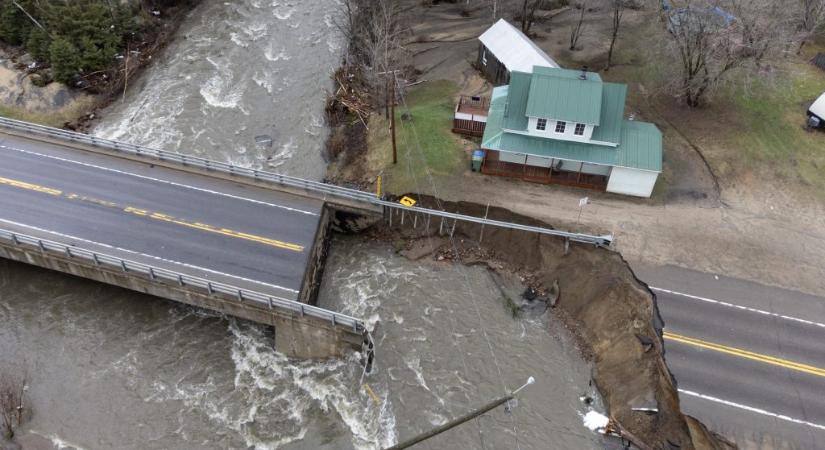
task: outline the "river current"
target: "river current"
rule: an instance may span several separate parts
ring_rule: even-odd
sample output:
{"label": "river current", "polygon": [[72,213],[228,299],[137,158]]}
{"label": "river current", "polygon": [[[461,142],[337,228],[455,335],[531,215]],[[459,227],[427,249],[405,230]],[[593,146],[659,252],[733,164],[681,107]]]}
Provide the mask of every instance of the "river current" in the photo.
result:
{"label": "river current", "polygon": [[[272,349],[272,333],[265,327],[120,289],[6,261],[0,262],[0,363],[26,365],[34,414],[24,431],[47,438],[60,448],[97,449],[225,448],[296,449],[369,449],[385,447],[467,412],[536,377],[518,403],[498,409],[415,448],[428,449],[598,449],[600,439],[581,424],[588,407],[579,398],[593,395],[588,364],[582,362],[560,324],[548,314],[515,318],[487,270],[443,263],[413,262],[395,254],[391,247],[352,236],[334,237],[318,304],[367,319],[376,326],[377,357],[374,373],[365,376],[356,357],[322,362],[290,360]],[[174,43],[130,89],[124,100],[107,109],[94,134],[314,179],[323,176],[323,99],[332,86],[329,75],[340,60],[341,44],[335,21],[340,5],[332,0],[222,2],[205,0],[184,21]],[[272,136],[272,146],[256,144],[255,136]]]}

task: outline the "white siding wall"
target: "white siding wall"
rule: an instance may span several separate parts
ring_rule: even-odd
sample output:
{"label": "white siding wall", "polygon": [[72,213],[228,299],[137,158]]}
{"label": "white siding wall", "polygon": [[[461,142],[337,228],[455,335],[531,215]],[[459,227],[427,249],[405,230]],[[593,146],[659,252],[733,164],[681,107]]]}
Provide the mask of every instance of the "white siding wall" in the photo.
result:
{"label": "white siding wall", "polygon": [[609,176],[611,172],[611,166],[605,166],[585,163],[582,168],[582,172],[588,174],[598,175]]}
{"label": "white siding wall", "polygon": [[586,125],[584,133],[581,137],[574,134],[576,122],[566,122],[565,133],[557,133],[555,132],[557,120],[552,119],[548,119],[546,128],[544,131],[538,130],[536,128],[538,117],[530,117],[528,121],[528,133],[535,136],[546,137],[562,140],[566,140],[580,142],[587,142],[591,140],[594,129],[594,125]]}
{"label": "white siding wall", "polygon": [[654,172],[618,167],[613,167],[608,183],[607,191],[610,192],[641,197],[650,198],[659,173]]}
{"label": "white siding wall", "polygon": [[548,168],[551,166],[552,160],[551,158],[542,157],[534,156],[528,156],[527,161],[527,165]]}
{"label": "white siding wall", "polygon": [[499,158],[501,161],[519,164],[525,164],[525,154],[511,153],[503,151],[499,153]]}

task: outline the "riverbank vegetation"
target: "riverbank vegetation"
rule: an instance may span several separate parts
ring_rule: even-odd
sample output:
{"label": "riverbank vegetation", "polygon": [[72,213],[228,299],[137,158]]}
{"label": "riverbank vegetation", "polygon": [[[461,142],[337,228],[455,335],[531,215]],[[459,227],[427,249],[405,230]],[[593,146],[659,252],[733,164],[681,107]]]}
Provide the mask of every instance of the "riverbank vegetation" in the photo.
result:
{"label": "riverbank vegetation", "polygon": [[29,403],[26,398],[27,386],[27,377],[23,374],[16,374],[6,369],[0,369],[0,444],[5,439],[13,439],[15,436],[15,431],[23,424],[30,414],[29,407]]}
{"label": "riverbank vegetation", "polygon": [[36,83],[42,86],[54,80],[72,86],[99,92],[110,86],[122,83],[132,70],[159,48],[158,41],[164,41],[168,35],[165,31],[168,18],[173,18],[177,12],[193,5],[197,0],[170,0],[154,2],[150,5],[142,1],[76,0],[69,2],[53,0],[0,0],[0,40],[7,45],[16,47],[31,56],[24,61],[25,69],[31,72],[37,72]]}

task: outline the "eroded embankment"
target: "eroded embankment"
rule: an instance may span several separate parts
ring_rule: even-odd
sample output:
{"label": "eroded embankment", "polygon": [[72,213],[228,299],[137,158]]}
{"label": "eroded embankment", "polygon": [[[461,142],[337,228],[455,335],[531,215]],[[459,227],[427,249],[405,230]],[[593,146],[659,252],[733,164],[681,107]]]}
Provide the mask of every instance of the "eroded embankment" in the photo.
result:
{"label": "eroded embankment", "polygon": [[[398,247],[420,248],[422,238],[438,258],[451,258],[466,264],[483,261],[493,270],[508,274],[516,273],[539,292],[547,292],[557,281],[560,294],[554,311],[576,337],[583,355],[593,364],[592,378],[604,399],[609,414],[625,435],[641,448],[726,449],[734,447],[720,437],[708,431],[703,424],[681,412],[676,383],[666,364],[662,335],[663,323],[659,315],[655,295],[639,280],[619,253],[587,245],[571,244],[566,252],[563,239],[508,229],[485,227],[481,245],[482,228],[478,224],[456,222],[453,240],[431,239],[439,233],[439,221],[433,220],[428,224],[422,215],[416,221],[409,212],[403,225],[396,219],[391,226],[377,227],[371,232],[398,241]],[[415,196],[421,206],[484,217],[486,206],[465,202],[442,202],[429,197]],[[550,225],[503,208],[491,207],[487,216],[492,219],[546,227]],[[443,229],[446,234],[454,227],[450,221]]]}

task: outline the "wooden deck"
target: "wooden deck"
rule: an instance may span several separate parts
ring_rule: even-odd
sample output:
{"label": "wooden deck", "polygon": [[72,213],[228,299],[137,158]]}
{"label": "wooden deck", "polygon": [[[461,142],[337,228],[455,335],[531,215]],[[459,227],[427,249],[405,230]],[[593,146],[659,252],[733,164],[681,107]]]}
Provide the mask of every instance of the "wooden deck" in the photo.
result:
{"label": "wooden deck", "polygon": [[490,102],[489,98],[476,96],[460,96],[456,111],[458,113],[462,113],[486,117],[488,113]]}
{"label": "wooden deck", "polygon": [[527,181],[545,184],[557,184],[584,188],[601,191],[605,191],[607,186],[608,180],[608,176],[594,175],[577,172],[562,171],[553,169],[512,163],[485,158],[481,170],[483,174],[508,177],[521,179]]}
{"label": "wooden deck", "polygon": [[485,97],[479,97],[461,96],[456,107],[452,130],[455,133],[473,136],[482,136],[486,125],[486,119],[489,107],[489,99]]}

